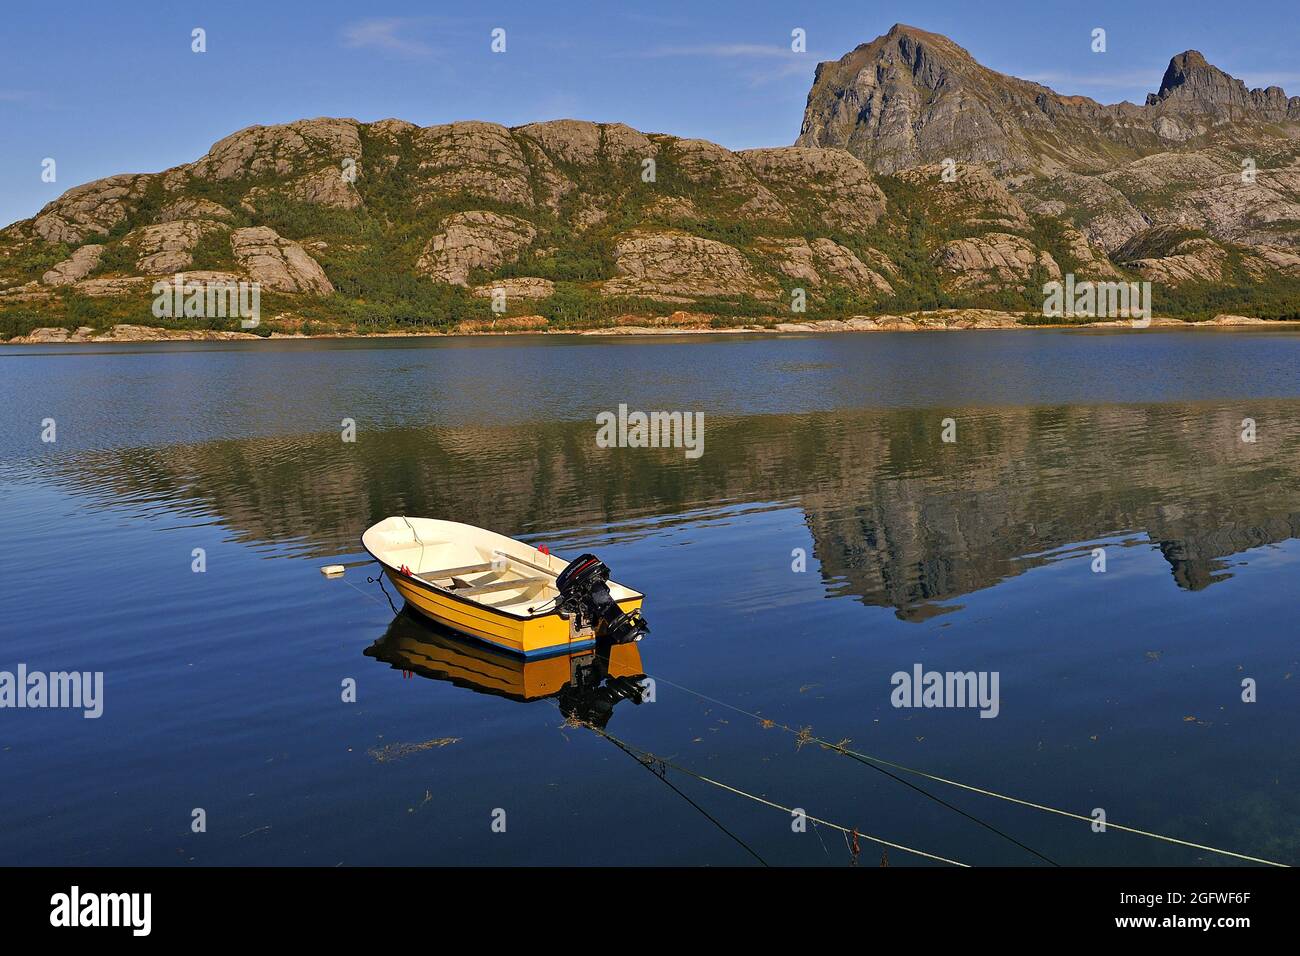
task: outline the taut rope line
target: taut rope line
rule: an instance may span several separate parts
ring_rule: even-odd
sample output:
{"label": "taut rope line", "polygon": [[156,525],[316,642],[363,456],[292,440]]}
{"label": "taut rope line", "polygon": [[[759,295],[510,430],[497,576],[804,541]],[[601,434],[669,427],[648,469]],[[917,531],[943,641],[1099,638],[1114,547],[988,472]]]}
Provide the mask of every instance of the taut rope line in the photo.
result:
{"label": "taut rope line", "polygon": [[[650,760],[723,790],[792,815],[795,810],[713,779],[630,744],[591,724],[585,724],[589,729],[642,760]],[[804,813],[804,817],[809,821],[836,829],[847,835],[854,835],[880,845],[958,867],[969,868],[967,864],[890,841]]]}
{"label": "taut rope line", "polygon": [[[731,704],[706,695],[664,678],[656,677],[656,681],[749,717],[765,725],[773,726],[831,750],[869,764],[878,764],[926,779],[990,797],[1092,824],[1096,822],[1095,818],[967,784],[871,755],[861,753],[816,737],[806,735],[801,731]],[[1107,820],[1104,825],[1108,829],[1114,829],[1174,844],[1274,867],[1288,867],[1291,865],[1201,844],[1137,828],[1118,824]]]}
{"label": "taut rope line", "polygon": [[[751,846],[727,828],[719,821],[667,779],[666,774],[662,770],[658,770],[648,761],[611,735],[604,734],[611,743],[675,792],[719,829],[744,849],[764,867],[770,866]],[[595,730],[593,725],[584,723],[583,725]]]}

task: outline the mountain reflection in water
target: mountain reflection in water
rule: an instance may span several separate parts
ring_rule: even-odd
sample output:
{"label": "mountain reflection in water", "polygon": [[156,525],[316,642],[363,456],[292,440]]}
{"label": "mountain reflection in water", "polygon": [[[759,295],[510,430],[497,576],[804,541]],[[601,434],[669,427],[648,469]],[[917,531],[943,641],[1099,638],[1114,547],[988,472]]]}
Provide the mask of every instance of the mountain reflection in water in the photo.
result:
{"label": "mountain reflection in water", "polygon": [[[943,611],[943,603],[1100,543],[1153,543],[1165,558],[1178,588],[1200,590],[1232,574],[1225,559],[1242,551],[1299,536],[1300,512],[1300,402],[1251,400],[1248,407],[1261,437],[1252,444],[1241,440],[1242,403],[1180,403],[933,410],[893,409],[709,418],[709,454],[688,463],[678,450],[600,449],[587,422],[545,422],[495,427],[440,427],[370,431],[356,445],[343,445],[334,434],[258,438],[87,453],[49,460],[43,475],[74,491],[112,504],[216,519],[238,540],[273,554],[324,555],[354,553],[362,529],[391,513],[448,517],[526,539],[561,533],[580,542],[587,528],[599,528],[616,539],[737,508],[802,508],[828,595],[849,595],[917,621]],[[957,420],[957,443],[940,442],[941,418]]]}

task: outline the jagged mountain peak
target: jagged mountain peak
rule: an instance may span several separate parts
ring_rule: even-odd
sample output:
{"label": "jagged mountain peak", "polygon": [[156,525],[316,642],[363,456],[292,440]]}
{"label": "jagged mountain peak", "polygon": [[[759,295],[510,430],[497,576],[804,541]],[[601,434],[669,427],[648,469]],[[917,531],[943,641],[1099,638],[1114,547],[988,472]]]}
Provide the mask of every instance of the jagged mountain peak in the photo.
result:
{"label": "jagged mountain peak", "polygon": [[1271,123],[1300,120],[1300,96],[1289,100],[1281,89],[1247,90],[1245,84],[1209,63],[1201,52],[1191,49],[1172,58],[1157,93],[1148,95],[1145,107],[1126,103],[1106,106],[1084,96],[1064,96],[1040,84],[999,73],[978,63],[970,53],[947,37],[897,23],[889,31],[838,59],[820,64],[809,94],[798,145],[845,148],[882,173],[954,159],[960,162],[988,162],[1002,169],[1066,169],[1094,173],[1212,132],[1223,123]]}
{"label": "jagged mountain peak", "polygon": [[1209,63],[1201,52],[1194,50],[1189,50],[1172,57],[1164,74],[1158,92],[1147,97],[1149,105],[1185,91],[1194,95],[1204,90],[1227,91],[1238,87],[1244,94],[1245,84]]}
{"label": "jagged mountain peak", "polygon": [[857,70],[871,63],[887,61],[905,64],[911,68],[914,74],[923,75],[928,72],[931,79],[937,78],[937,71],[927,71],[926,66],[934,64],[949,68],[963,68],[978,65],[969,52],[945,36],[897,22],[885,33],[871,41],[860,45],[836,61],[820,63],[817,69],[819,76],[824,69]]}
{"label": "jagged mountain peak", "polygon": [[1244,82],[1213,65],[1197,50],[1188,50],[1171,58],[1157,93],[1148,95],[1147,106],[1164,106],[1184,113],[1203,114],[1219,120],[1248,120],[1254,118],[1274,121],[1287,118],[1289,105],[1285,92],[1278,86],[1249,90]]}
{"label": "jagged mountain peak", "polygon": [[1202,53],[1196,50],[1187,50],[1171,58],[1162,88],[1169,83],[1171,76],[1191,70],[1206,69],[1214,69]]}
{"label": "jagged mountain peak", "polygon": [[920,28],[901,23],[895,23],[880,39],[890,39],[907,38],[916,42],[929,43],[942,50],[958,54],[964,57],[970,58],[969,52],[944,35],[924,30]]}

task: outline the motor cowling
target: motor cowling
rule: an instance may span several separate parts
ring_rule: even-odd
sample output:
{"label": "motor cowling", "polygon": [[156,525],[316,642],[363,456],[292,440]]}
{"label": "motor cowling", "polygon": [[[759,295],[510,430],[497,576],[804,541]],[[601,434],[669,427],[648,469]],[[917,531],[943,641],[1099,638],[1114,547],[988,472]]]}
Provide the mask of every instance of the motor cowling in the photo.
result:
{"label": "motor cowling", "polygon": [[556,586],[560,594],[558,605],[561,612],[574,616],[579,627],[590,627],[598,641],[614,644],[620,644],[638,641],[650,630],[639,609],[624,613],[612,597],[608,587],[610,571],[607,565],[593,554],[586,553],[571,561],[556,578]]}

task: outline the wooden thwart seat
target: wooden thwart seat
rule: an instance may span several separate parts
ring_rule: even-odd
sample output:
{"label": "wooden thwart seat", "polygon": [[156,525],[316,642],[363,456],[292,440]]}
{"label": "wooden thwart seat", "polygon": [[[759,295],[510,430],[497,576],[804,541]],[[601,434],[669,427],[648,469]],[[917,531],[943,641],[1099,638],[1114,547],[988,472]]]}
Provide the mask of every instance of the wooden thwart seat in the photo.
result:
{"label": "wooden thwart seat", "polygon": [[464,575],[492,572],[519,574],[519,565],[536,570],[547,570],[537,565],[501,553],[495,561],[419,573],[415,576],[425,581],[447,589],[460,596],[474,596],[513,589],[552,583],[555,577],[526,575],[501,579],[476,585],[459,580]]}
{"label": "wooden thwart seat", "polygon": [[494,570],[491,562],[421,573],[415,576],[431,583],[464,574],[479,573]]}
{"label": "wooden thwart seat", "polygon": [[499,580],[481,585],[456,589],[452,592],[460,596],[474,596],[499,591],[525,587],[550,582],[551,578],[540,576],[531,576]]}

